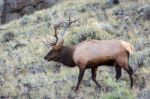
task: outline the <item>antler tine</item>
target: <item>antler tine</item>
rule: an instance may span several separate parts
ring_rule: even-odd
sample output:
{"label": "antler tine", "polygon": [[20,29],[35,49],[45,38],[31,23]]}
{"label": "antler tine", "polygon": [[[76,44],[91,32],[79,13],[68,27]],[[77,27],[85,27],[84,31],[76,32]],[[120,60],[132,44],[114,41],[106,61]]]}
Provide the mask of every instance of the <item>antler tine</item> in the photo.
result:
{"label": "antler tine", "polygon": [[58,23],[60,24],[55,24],[54,27],[54,35],[56,38],[56,42],[55,43],[51,43],[51,45],[55,45],[58,41],[57,28],[62,24],[64,23],[62,22]]}
{"label": "antler tine", "polygon": [[70,15],[69,18],[67,21],[63,22],[62,22],[64,26],[64,28],[63,32],[60,33],[62,37],[63,36],[65,35],[65,33],[72,23],[73,23],[79,20],[80,19],[72,20],[71,19]]}
{"label": "antler tine", "polygon": [[[67,21],[60,22],[59,24],[55,24],[54,27],[54,35],[56,39],[55,43],[51,43],[51,45],[54,45],[52,46],[57,45],[55,44],[60,45],[61,43],[60,42],[63,42],[63,39],[59,41],[58,34],[57,36],[58,32],[57,34],[57,28],[61,27],[59,26],[63,24],[64,25],[64,29],[63,32],[60,33],[60,34],[62,37],[62,39],[68,27],[70,27],[71,24],[79,20],[80,19],[73,20],[72,21],[70,16],[69,15],[69,20]],[[60,44],[56,44],[59,42]]]}

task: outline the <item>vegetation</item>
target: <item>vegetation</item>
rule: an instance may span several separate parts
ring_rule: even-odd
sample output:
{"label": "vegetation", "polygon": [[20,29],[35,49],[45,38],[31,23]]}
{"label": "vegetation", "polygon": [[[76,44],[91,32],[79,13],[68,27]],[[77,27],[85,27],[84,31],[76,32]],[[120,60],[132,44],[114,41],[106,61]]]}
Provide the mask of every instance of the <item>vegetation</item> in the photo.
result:
{"label": "vegetation", "polygon": [[[145,12],[149,14],[148,10],[141,12],[141,8],[150,3],[148,0],[129,1],[123,1],[118,5],[114,5],[108,8],[106,0],[68,0],[63,2],[63,1],[48,9],[42,10],[37,12],[32,15],[27,15],[18,20],[15,20],[7,24],[0,26],[0,83],[0,98],[4,99],[7,98],[19,98],[52,99],[92,99],[93,97],[97,99],[149,99],[144,97],[150,96],[150,65],[149,67],[150,61],[150,21],[144,18],[146,14],[140,14]],[[110,67],[99,67],[99,71],[97,75],[98,82],[102,85],[102,90],[99,90],[96,85],[92,82],[91,78],[90,71],[86,72],[81,85],[80,91],[76,94],[71,87],[75,86],[77,81],[78,73],[78,68],[68,68],[60,64],[52,62],[47,63],[43,58],[47,53],[51,47],[43,43],[45,39],[53,39],[53,24],[54,24],[64,19],[68,19],[69,14],[74,19],[80,18],[80,22],[72,25],[65,36],[65,45],[76,44],[84,40],[91,39],[118,39],[125,40],[133,44],[135,48],[135,53],[131,56],[130,61],[131,67],[133,67],[136,75],[134,78],[135,80],[134,88],[131,90],[129,86],[130,81],[127,76],[128,76],[125,71],[120,79],[117,83],[115,80],[115,75],[114,68]],[[8,34],[14,35],[10,39]]]}

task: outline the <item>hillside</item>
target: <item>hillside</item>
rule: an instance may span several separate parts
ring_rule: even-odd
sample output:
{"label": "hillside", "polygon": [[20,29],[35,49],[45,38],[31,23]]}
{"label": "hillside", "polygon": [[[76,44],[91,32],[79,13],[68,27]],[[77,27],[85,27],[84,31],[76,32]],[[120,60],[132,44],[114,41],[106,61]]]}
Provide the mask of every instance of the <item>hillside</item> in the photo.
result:
{"label": "hillside", "polygon": [[[110,4],[107,0],[67,0],[59,3],[50,8],[36,12],[33,14],[23,16],[20,20],[15,20],[7,24],[0,26],[0,98],[3,99],[149,99],[150,95],[150,37],[150,0],[132,0],[119,0],[121,1],[119,5]],[[106,39],[119,39],[127,41],[133,44],[135,48],[135,52],[130,58],[130,64],[133,69],[135,73],[134,80],[134,85],[133,89],[130,89],[130,81],[127,73],[125,71],[120,79],[116,83],[115,76],[115,68],[103,66],[104,67],[99,67],[97,77],[98,82],[102,85],[102,90],[99,90],[95,84],[91,79],[91,71],[87,70],[85,74],[81,83],[79,92],[76,93],[72,88],[76,85],[78,77],[78,68],[69,68],[60,64],[53,62],[49,62],[49,63],[44,60],[44,56],[50,51],[51,47],[44,43],[45,39],[53,40],[54,31],[53,24],[57,23],[62,20],[67,20],[70,14],[72,19],[79,19],[80,21],[70,27],[65,36],[65,45],[77,44],[82,41],[92,39],[97,39],[101,40]],[[62,31],[61,29],[58,31]]]}

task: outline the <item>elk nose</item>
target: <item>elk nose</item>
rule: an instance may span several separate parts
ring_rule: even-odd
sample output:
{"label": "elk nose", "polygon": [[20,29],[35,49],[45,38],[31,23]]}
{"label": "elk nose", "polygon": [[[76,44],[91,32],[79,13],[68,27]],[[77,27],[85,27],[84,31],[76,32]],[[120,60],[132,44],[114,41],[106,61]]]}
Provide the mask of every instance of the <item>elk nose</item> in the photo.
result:
{"label": "elk nose", "polygon": [[47,58],[45,55],[44,59],[46,60]]}

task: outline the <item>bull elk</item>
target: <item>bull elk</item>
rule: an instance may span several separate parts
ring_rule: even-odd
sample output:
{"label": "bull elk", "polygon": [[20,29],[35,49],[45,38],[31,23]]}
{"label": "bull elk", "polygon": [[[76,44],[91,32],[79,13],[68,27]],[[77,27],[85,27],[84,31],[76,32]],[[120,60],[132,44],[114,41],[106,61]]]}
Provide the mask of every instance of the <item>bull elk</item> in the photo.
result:
{"label": "bull elk", "polygon": [[132,68],[129,65],[129,57],[133,51],[133,46],[129,43],[125,41],[119,40],[90,40],[84,41],[76,45],[72,45],[66,46],[63,45],[63,40],[64,42],[63,36],[58,37],[57,34],[57,28],[61,26],[62,24],[65,26],[62,34],[64,35],[68,27],[70,27],[71,24],[77,21],[78,20],[75,20],[71,21],[69,17],[69,21],[66,22],[62,22],[54,26],[54,30],[56,39],[56,42],[52,43],[51,44],[52,50],[43,58],[48,61],[53,61],[61,63],[69,67],[73,67],[78,66],[79,68],[79,72],[78,81],[75,90],[78,90],[79,88],[80,83],[84,75],[86,69],[91,69],[92,76],[92,80],[94,81],[99,88],[101,88],[100,84],[98,83],[96,79],[96,75],[98,67],[103,65],[114,66],[116,71],[116,80],[118,80],[121,76],[121,69],[123,69],[129,74],[131,85],[130,87],[132,88],[133,84],[133,77],[132,79],[133,72]]}

